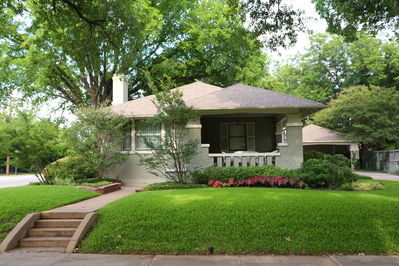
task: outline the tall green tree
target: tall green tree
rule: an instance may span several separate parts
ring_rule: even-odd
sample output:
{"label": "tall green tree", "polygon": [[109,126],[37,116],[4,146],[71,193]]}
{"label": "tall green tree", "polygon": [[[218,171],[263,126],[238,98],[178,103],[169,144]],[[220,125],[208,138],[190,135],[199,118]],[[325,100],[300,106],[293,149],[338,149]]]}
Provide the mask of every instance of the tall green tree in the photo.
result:
{"label": "tall green tree", "polygon": [[363,148],[384,149],[399,148],[399,92],[393,88],[357,86],[343,90],[337,99],[333,100],[329,103],[329,107],[317,113],[313,116],[314,122],[318,125],[329,128],[338,130],[346,134],[350,140],[357,141],[363,144]]}
{"label": "tall green tree", "polygon": [[399,35],[399,2],[396,0],[369,0],[365,1],[353,0],[312,0],[316,5],[316,9],[322,18],[326,20],[328,24],[328,32],[344,35],[349,40],[353,40],[357,38],[356,33],[360,30],[366,30],[375,33],[389,29]]}
{"label": "tall green tree", "polygon": [[393,87],[399,90],[399,43],[395,40],[384,42],[369,35],[365,34],[361,34],[356,41],[349,43],[345,42],[343,37],[335,35],[325,34],[318,34],[311,37],[311,42],[309,48],[302,54],[295,57],[292,62],[278,67],[274,75],[276,81],[274,84],[274,89],[320,102],[326,103],[338,96],[342,89],[351,86],[357,85]]}
{"label": "tall green tree", "polygon": [[[112,76],[116,73],[124,73],[130,77],[129,96],[133,97],[143,93],[150,93],[145,73],[149,72],[152,77],[161,78],[166,74],[174,79],[178,86],[200,79],[218,85],[229,85],[237,81],[254,82],[265,72],[265,57],[261,49],[261,36],[270,36],[272,41],[266,43],[269,48],[273,48],[281,44],[277,41],[287,37],[292,42],[295,38],[296,29],[302,27],[302,23],[294,19],[301,14],[294,12],[275,0],[266,8],[270,11],[257,15],[250,20],[252,25],[264,24],[253,29],[245,29],[244,24],[248,19],[252,1],[220,0],[180,0],[120,0],[114,1],[90,0],[56,0],[28,1],[8,0],[0,5],[0,20],[6,26],[0,32],[2,39],[0,45],[5,52],[2,58],[6,58],[10,67],[20,83],[17,87],[26,95],[42,99],[59,98],[76,106],[87,106],[98,107],[110,102],[112,97]],[[10,79],[4,81],[0,80],[0,87],[9,86]],[[268,20],[261,20],[259,16]]]}

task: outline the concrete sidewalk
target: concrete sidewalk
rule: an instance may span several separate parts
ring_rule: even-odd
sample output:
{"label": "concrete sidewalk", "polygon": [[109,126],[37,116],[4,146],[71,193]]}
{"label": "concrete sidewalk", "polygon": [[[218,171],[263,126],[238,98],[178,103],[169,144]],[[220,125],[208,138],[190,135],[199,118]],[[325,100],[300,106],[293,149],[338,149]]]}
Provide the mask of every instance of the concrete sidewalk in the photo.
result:
{"label": "concrete sidewalk", "polygon": [[75,203],[57,208],[47,211],[48,212],[94,212],[108,204],[112,202],[135,192],[136,188],[137,189],[141,187],[122,187],[121,190],[102,195],[92,198]]}
{"label": "concrete sidewalk", "polygon": [[232,265],[245,266],[268,265],[283,265],[287,266],[291,265],[300,266],[298,265],[321,266],[339,265],[368,266],[391,265],[399,265],[399,256],[196,256],[186,255],[182,256],[166,255],[108,255],[86,254],[69,254],[49,252],[34,252],[19,250],[0,254],[0,266],[18,265],[43,266],[51,266],[49,265],[64,266],[70,265],[77,266],[82,265],[89,266],[91,265],[96,266],[121,265],[140,266],[144,265],[153,266],[179,266],[188,265],[192,266],[207,265]]}

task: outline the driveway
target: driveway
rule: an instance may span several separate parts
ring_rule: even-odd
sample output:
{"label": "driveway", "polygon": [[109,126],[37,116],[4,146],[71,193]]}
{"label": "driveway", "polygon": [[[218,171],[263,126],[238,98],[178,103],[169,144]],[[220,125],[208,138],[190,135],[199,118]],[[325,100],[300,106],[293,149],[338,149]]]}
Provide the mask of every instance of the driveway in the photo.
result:
{"label": "driveway", "polygon": [[35,175],[31,174],[28,174],[24,175],[16,175],[4,176],[0,176],[0,188],[8,187],[12,187],[23,186],[28,184],[31,182],[37,182],[38,180]]}
{"label": "driveway", "polygon": [[399,177],[398,175],[386,174],[387,173],[374,172],[360,171],[356,171],[356,173],[362,175],[372,177],[373,179],[380,180],[386,180],[395,181],[399,181]]}

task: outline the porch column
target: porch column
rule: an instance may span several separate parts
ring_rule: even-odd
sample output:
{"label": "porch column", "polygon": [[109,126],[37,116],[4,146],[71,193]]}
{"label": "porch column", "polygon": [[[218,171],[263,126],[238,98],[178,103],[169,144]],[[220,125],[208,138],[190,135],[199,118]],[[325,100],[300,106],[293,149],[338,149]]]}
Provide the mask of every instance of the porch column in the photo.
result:
{"label": "porch column", "polygon": [[212,166],[211,158],[209,156],[209,144],[201,144],[201,130],[202,126],[200,121],[200,117],[196,117],[196,118],[191,120],[186,126],[186,127],[188,131],[188,137],[191,139],[197,139],[199,144],[198,149],[198,153],[194,158],[193,157],[191,170],[199,170],[205,168],[209,166]]}
{"label": "porch column", "polygon": [[360,159],[359,152],[359,145],[357,144],[350,144],[349,151],[350,149],[350,156],[351,164],[351,168],[354,170],[356,166],[359,159]]}
{"label": "porch column", "polygon": [[276,158],[276,166],[280,168],[294,169],[298,168],[302,165],[303,161],[303,148],[302,129],[303,125],[300,114],[287,114],[285,126],[286,130],[286,143],[280,143],[277,145],[279,149],[280,156]]}

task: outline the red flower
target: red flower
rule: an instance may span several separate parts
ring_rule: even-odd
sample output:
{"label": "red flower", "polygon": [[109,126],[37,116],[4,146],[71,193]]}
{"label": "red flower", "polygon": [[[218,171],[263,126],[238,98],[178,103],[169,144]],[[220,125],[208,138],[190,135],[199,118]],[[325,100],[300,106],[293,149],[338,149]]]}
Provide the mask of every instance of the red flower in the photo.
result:
{"label": "red flower", "polygon": [[223,182],[217,181],[215,181],[213,185],[214,189],[215,188],[221,187],[222,183]]}
{"label": "red flower", "polygon": [[229,184],[234,184],[234,178],[230,178],[229,180]]}
{"label": "red flower", "polygon": [[296,182],[296,180],[294,179],[289,179],[289,183],[292,185],[294,185]]}
{"label": "red flower", "polygon": [[281,179],[282,177],[281,176],[277,176],[277,179]]}
{"label": "red flower", "polygon": [[282,180],[284,185],[288,182],[288,179],[284,179]]}
{"label": "red flower", "polygon": [[269,182],[272,186],[275,182],[276,183],[277,180],[274,178],[270,178],[269,181]]}
{"label": "red flower", "polygon": [[264,179],[266,183],[267,182],[269,181],[269,177],[265,177]]}
{"label": "red flower", "polygon": [[282,184],[282,180],[280,178],[277,182],[279,186]]}
{"label": "red flower", "polygon": [[257,182],[257,178],[255,177],[253,177],[252,180],[252,182],[250,183],[255,184]]}
{"label": "red flower", "polygon": [[209,180],[208,185],[212,185],[215,181],[213,180]]}

